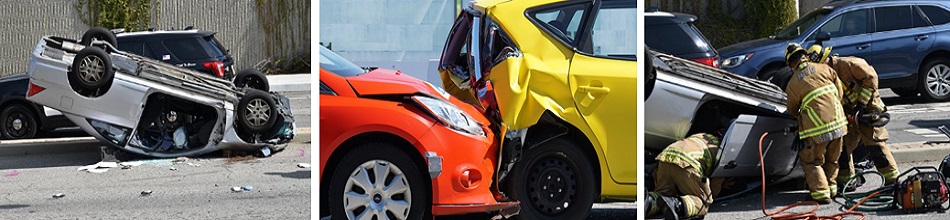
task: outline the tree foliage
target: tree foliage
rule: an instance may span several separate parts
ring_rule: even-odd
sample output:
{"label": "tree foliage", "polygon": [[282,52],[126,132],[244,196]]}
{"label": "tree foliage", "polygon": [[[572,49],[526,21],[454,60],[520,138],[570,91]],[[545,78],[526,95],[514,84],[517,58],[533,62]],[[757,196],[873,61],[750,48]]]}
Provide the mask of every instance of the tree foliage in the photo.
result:
{"label": "tree foliage", "polygon": [[100,26],[112,29],[119,28],[123,28],[129,31],[138,31],[148,29],[152,21],[153,2],[156,10],[159,4],[157,0],[126,0],[78,0],[75,6],[81,20],[85,24],[91,27]]}

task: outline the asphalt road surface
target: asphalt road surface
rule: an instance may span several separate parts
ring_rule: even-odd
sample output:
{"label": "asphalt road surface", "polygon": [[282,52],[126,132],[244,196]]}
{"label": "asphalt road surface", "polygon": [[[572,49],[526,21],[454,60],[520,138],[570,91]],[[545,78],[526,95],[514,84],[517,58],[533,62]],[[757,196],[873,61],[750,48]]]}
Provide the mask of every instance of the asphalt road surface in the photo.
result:
{"label": "asphalt road surface", "polygon": [[[99,162],[99,154],[95,151],[30,155],[0,156],[0,162],[17,164],[19,168],[0,170],[0,217],[6,219],[310,219],[311,175],[310,168],[299,168],[297,163],[310,163],[311,153],[309,138],[300,138],[291,143],[285,150],[267,158],[245,156],[216,154],[176,163],[171,159],[156,159],[142,158],[135,160],[145,163],[129,169],[113,168],[103,173],[92,173],[76,170],[82,166]],[[252,186],[250,191],[233,192],[232,187]],[[55,198],[58,193],[63,197]]]}
{"label": "asphalt road surface", "polygon": [[[717,201],[713,203],[705,219],[766,219],[762,211],[761,196],[760,190],[757,189],[752,192],[727,201]],[[766,208],[770,213],[782,207],[793,204],[806,198],[808,193],[800,183],[793,181],[773,186],[767,187],[766,198]],[[932,212],[920,213],[908,213],[896,210],[891,211],[869,212],[865,212],[867,219],[908,219],[912,218],[921,219],[946,219],[950,218],[947,213]],[[831,204],[821,205],[815,214],[825,216],[841,212],[846,209],[840,205],[833,202]],[[940,161],[923,161],[925,162],[903,163],[899,164],[901,171],[905,171],[914,166],[938,166]],[[880,178],[870,178],[869,182],[861,189],[870,189],[880,186]],[[800,212],[812,206],[808,206],[791,210],[794,212]],[[839,198],[835,200],[841,202],[844,201]]]}
{"label": "asphalt road surface", "polygon": [[950,125],[950,102],[927,102],[921,96],[913,97],[900,97],[895,94],[889,89],[881,89],[882,100],[886,105],[892,117],[890,122],[886,125],[890,138],[887,143],[899,143],[933,141],[945,141],[950,140],[947,136],[938,132],[937,127],[941,125]]}

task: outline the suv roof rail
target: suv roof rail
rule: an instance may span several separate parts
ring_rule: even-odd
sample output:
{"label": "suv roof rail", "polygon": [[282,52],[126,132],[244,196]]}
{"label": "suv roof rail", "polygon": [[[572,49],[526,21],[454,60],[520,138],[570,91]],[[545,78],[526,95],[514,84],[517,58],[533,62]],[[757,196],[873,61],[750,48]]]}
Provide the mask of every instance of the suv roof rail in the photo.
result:
{"label": "suv roof rail", "polygon": [[115,28],[117,29],[113,29],[109,30],[114,34],[117,34],[126,32],[126,29],[122,28]]}

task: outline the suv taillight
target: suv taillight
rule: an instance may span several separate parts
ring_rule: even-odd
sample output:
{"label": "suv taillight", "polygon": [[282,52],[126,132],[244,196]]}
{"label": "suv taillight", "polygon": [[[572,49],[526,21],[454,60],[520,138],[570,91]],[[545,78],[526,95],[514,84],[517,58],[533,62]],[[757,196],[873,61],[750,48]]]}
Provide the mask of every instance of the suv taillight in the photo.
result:
{"label": "suv taillight", "polygon": [[217,76],[219,78],[223,78],[224,74],[225,74],[224,63],[223,61],[212,61],[210,62],[206,62],[202,63],[203,67],[212,71],[216,77]]}
{"label": "suv taillight", "polygon": [[698,58],[692,59],[693,61],[717,68],[719,68],[718,56],[713,56],[715,57]]}

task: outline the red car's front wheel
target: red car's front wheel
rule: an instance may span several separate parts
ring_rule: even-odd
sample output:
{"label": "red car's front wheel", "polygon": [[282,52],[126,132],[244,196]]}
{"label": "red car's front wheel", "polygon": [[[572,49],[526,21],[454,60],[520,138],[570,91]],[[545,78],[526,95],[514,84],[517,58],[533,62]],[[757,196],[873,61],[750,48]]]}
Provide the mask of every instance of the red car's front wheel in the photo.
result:
{"label": "red car's front wheel", "polygon": [[427,201],[430,197],[425,185],[423,176],[419,168],[406,153],[389,143],[375,142],[360,145],[347,153],[334,171],[330,180],[329,191],[329,204],[330,212],[334,219],[350,220],[357,219],[422,219],[428,209],[429,202]]}

